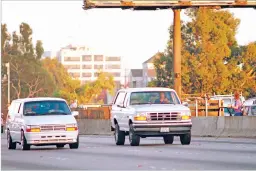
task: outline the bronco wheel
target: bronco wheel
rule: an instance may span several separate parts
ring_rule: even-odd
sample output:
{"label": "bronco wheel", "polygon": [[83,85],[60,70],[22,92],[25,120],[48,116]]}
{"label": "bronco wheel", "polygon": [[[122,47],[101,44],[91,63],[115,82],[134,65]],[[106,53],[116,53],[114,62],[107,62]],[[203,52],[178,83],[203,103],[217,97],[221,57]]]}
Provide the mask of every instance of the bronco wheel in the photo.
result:
{"label": "bronco wheel", "polygon": [[134,130],[132,124],[130,124],[129,135],[129,139],[131,147],[132,146],[139,146],[140,142],[140,137],[134,133]]}
{"label": "bronco wheel", "polygon": [[7,145],[8,149],[16,149],[16,143],[14,142],[12,142],[12,140],[9,130],[7,132]]}
{"label": "bronco wheel", "polygon": [[[77,138],[77,142],[75,143],[69,144],[70,149],[78,149],[79,145],[79,135]],[[64,148],[64,145],[63,146]]]}
{"label": "bronco wheel", "polygon": [[21,131],[21,142],[22,150],[30,150],[30,146],[31,145],[27,144],[27,141],[25,135],[23,131]]}
{"label": "bronco wheel", "polygon": [[189,134],[180,135],[180,141],[182,145],[189,145],[191,141],[191,133],[187,133]]}
{"label": "bronco wheel", "polygon": [[114,132],[115,136],[115,141],[116,145],[124,145],[125,143],[125,131],[120,131],[119,125],[117,124],[115,124],[115,134]]}
{"label": "bronco wheel", "polygon": [[167,135],[163,137],[165,144],[173,144],[174,138],[174,136],[172,135]]}

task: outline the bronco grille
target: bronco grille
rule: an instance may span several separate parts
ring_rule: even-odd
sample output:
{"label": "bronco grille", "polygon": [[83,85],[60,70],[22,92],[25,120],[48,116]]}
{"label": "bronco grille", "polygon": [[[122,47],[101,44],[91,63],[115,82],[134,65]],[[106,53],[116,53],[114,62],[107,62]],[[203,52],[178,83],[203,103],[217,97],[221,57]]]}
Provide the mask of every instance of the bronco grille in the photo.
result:
{"label": "bronco grille", "polygon": [[66,129],[65,125],[43,125],[39,128],[41,128],[41,132],[46,131],[65,131]]}
{"label": "bronco grille", "polygon": [[170,113],[171,112],[167,113],[149,113],[149,117],[151,121],[156,121],[171,120],[179,120],[181,119],[180,114],[181,113],[174,112]]}

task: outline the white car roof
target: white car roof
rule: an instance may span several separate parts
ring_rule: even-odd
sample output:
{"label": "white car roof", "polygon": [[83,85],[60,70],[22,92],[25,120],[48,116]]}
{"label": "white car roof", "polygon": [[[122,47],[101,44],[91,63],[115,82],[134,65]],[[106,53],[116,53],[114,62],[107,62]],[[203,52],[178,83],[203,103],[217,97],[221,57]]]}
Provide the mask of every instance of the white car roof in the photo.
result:
{"label": "white car roof", "polygon": [[38,97],[34,98],[25,98],[13,100],[14,101],[23,102],[27,102],[42,101],[54,100],[61,101],[65,101],[66,103],[66,100],[61,98],[49,97]]}
{"label": "white car roof", "polygon": [[169,88],[155,87],[146,87],[144,88],[132,88],[120,89],[119,92],[121,91],[130,92],[137,92],[152,91],[174,91],[175,93],[175,90]]}

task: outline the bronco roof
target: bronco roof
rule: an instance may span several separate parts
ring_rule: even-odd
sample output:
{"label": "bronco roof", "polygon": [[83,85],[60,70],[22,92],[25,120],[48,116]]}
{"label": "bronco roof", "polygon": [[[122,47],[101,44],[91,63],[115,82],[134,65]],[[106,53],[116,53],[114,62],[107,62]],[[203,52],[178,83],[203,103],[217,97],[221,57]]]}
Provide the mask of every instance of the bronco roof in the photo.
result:
{"label": "bronco roof", "polygon": [[176,91],[174,90],[169,88],[159,87],[147,87],[143,88],[134,88],[120,89],[119,92],[121,91],[130,92],[137,92],[152,91]]}

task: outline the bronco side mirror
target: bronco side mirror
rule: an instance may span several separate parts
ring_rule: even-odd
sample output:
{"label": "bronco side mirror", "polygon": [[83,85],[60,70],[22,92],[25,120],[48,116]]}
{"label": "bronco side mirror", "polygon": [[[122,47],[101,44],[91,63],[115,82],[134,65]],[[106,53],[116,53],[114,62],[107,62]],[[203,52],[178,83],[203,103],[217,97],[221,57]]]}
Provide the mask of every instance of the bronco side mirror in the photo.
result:
{"label": "bronco side mirror", "polygon": [[78,116],[79,114],[79,112],[77,111],[73,111],[70,113],[74,116]]}
{"label": "bronco side mirror", "polygon": [[183,105],[187,107],[188,107],[188,103],[186,102],[182,102],[182,106]]}

